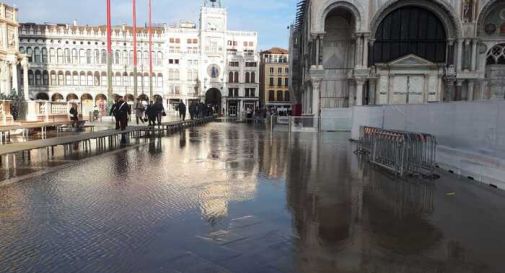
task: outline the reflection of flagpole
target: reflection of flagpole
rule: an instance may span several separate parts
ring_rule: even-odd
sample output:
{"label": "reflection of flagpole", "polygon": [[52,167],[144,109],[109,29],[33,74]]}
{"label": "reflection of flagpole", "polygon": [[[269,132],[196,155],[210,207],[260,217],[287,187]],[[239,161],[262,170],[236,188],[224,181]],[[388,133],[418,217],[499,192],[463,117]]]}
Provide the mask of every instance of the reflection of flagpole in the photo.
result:
{"label": "reflection of flagpole", "polygon": [[134,73],[133,71],[134,77],[134,97],[137,98],[138,94],[138,73],[137,68],[138,64],[137,57],[137,38],[136,9],[136,0],[132,0],[133,4],[133,29],[132,33],[133,37],[133,55]]}
{"label": "reflection of flagpole", "polygon": [[107,0],[107,56],[108,78],[108,94],[107,98],[109,102],[112,102],[112,32],[111,11],[111,0]]}
{"label": "reflection of flagpole", "polygon": [[153,41],[152,24],[152,0],[149,0],[149,67],[149,75],[150,93],[150,97],[152,101],[153,99],[153,78],[152,80],[153,74],[153,65],[152,46]]}

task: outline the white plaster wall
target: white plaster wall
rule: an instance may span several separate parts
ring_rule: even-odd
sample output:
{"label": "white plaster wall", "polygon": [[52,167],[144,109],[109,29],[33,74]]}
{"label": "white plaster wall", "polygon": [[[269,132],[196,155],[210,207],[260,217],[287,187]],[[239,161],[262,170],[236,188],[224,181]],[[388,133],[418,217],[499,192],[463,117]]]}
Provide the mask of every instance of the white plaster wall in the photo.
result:
{"label": "white plaster wall", "polygon": [[353,113],[352,108],[323,108],[321,111],[321,131],[351,131],[353,124],[352,120]]}
{"label": "white plaster wall", "polygon": [[371,126],[392,129],[428,133],[436,135],[439,146],[437,160],[443,168],[452,170],[459,174],[466,176],[471,176],[480,181],[497,185],[505,190],[505,101],[484,101],[480,102],[461,102],[413,105],[393,105],[370,107],[353,107],[353,118],[352,139],[359,139],[359,127],[364,126]]}

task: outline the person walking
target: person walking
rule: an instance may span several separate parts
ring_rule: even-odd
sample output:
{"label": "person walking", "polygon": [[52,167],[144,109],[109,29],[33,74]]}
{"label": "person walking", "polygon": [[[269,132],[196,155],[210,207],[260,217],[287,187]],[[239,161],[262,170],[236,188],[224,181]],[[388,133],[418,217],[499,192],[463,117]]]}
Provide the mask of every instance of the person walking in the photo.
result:
{"label": "person walking", "polygon": [[145,113],[148,119],[148,124],[149,126],[153,126],[155,125],[156,115],[154,107],[153,101],[150,101],[149,105],[146,108],[146,109]]}
{"label": "person walking", "polygon": [[196,104],[192,103],[191,104],[189,107],[189,109],[190,119],[193,120],[195,115],[195,105]]}
{"label": "person walking", "polygon": [[161,100],[157,100],[154,104],[153,106],[155,117],[157,120],[158,126],[161,126],[162,117],[166,115],[165,112],[165,110]]}
{"label": "person walking", "polygon": [[113,105],[112,105],[111,109],[109,113],[109,116],[113,116],[115,119],[115,129],[118,130],[120,129],[120,125],[119,121],[117,117],[117,111],[120,105],[119,104],[119,100],[120,102],[121,98],[117,98]]}
{"label": "person walking", "polygon": [[135,105],[135,106],[136,124],[139,125],[139,119],[143,125],[144,121],[145,123],[144,118],[144,114],[146,109],[145,109],[143,104],[140,99],[137,99]]}
{"label": "person walking", "polygon": [[78,118],[78,114],[77,105],[74,103],[71,108],[69,112],[71,116],[70,118],[72,121],[72,127],[74,128],[78,127],[79,120]]}
{"label": "person walking", "polygon": [[180,119],[183,121],[185,120],[186,114],[186,106],[182,100],[181,100],[178,106],[179,114]]}
{"label": "person walking", "polygon": [[118,105],[116,113],[116,118],[119,122],[119,130],[124,131],[128,125],[128,116],[131,115],[131,111],[130,107],[127,102],[121,99],[118,101]]}

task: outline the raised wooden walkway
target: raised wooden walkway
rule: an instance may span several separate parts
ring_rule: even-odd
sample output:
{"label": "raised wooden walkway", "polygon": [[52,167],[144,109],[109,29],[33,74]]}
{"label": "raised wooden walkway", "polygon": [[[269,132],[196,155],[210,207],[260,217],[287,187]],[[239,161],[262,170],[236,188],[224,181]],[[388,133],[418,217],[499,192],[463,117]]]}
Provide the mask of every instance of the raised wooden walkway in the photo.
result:
{"label": "raised wooden walkway", "polygon": [[20,143],[8,144],[0,146],[0,163],[3,156],[20,153],[23,158],[26,156],[29,160],[30,155],[30,151],[40,149],[46,149],[49,156],[54,154],[54,148],[57,146],[64,146],[65,152],[71,149],[72,145],[78,143],[82,143],[85,150],[91,149],[91,141],[96,140],[96,147],[100,149],[104,148],[107,144],[114,145],[119,141],[120,137],[127,135],[133,137],[141,137],[153,132],[165,132],[170,133],[181,129],[195,126],[210,122],[215,119],[212,117],[202,119],[182,121],[167,122],[154,126],[141,126],[129,127],[123,131],[111,129],[97,132],[83,133],[76,135],[60,137],[31,141]]}

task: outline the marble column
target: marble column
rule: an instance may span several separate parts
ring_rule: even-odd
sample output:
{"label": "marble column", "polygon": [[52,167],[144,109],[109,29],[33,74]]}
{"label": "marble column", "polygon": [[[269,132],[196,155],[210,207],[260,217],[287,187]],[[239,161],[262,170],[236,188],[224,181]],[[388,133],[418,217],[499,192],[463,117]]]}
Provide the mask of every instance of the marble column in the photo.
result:
{"label": "marble column", "polygon": [[363,40],[364,38],[363,51],[364,49],[363,60],[363,65],[365,68],[368,67],[369,49],[369,39],[367,34],[365,34]]}
{"label": "marble column", "polygon": [[362,51],[363,47],[362,34],[360,33],[356,33],[356,45],[355,66],[357,67],[361,67],[362,65]]}
{"label": "marble column", "polygon": [[473,39],[472,42],[472,47],[471,70],[473,71],[477,71],[477,45],[478,41],[477,39]]}
{"label": "marble column", "polygon": [[462,71],[463,65],[463,46],[464,40],[457,40],[457,61],[456,59],[457,65],[457,72],[458,72]]}
{"label": "marble column", "polygon": [[8,95],[10,95],[12,90],[11,73],[12,72],[11,65],[11,64],[7,62],[5,65],[5,72],[4,74],[6,78],[2,80],[6,81],[5,82],[5,93]]}
{"label": "marble column", "polygon": [[370,99],[369,104],[371,105],[375,105],[377,104],[376,97],[377,97],[376,90],[376,80],[370,79],[369,82],[369,95]]}
{"label": "marble column", "polygon": [[456,89],[455,87],[456,93],[455,91],[454,101],[458,101],[462,100],[463,83],[463,81],[461,80],[457,80],[456,85]]}
{"label": "marble column", "polygon": [[469,39],[465,39],[464,45],[464,49],[463,60],[467,60],[464,63],[463,69],[466,70],[472,70],[472,62],[473,56],[471,50],[471,40]]}
{"label": "marble column", "polygon": [[23,85],[24,97],[25,101],[29,101],[30,100],[29,91],[28,71],[28,62],[26,58],[24,58],[22,62],[23,72]]}
{"label": "marble column", "polygon": [[361,79],[357,79],[356,82],[356,106],[362,106],[363,104],[363,95],[364,85],[365,81]]}
{"label": "marble column", "polygon": [[19,95],[19,87],[18,70],[17,63],[15,62],[11,64],[12,76],[12,84],[13,84],[12,88],[16,90],[17,95]]}
{"label": "marble column", "polygon": [[447,83],[447,91],[444,93],[446,93],[444,97],[442,97],[442,101],[444,102],[447,101],[455,101],[456,95],[455,85],[454,81],[450,80],[448,80]]}
{"label": "marble column", "polygon": [[467,97],[467,101],[473,101],[474,99],[474,94],[475,82],[472,80],[471,79],[468,83],[468,90]]}
{"label": "marble column", "polygon": [[315,39],[316,45],[316,50],[315,63],[313,63],[317,66],[321,65],[320,64],[320,42],[321,42],[318,34]]}
{"label": "marble column", "polygon": [[321,80],[319,79],[315,79],[311,81],[313,85],[312,96],[312,112],[314,116],[314,126],[315,128],[319,128],[320,108],[320,92]]}

